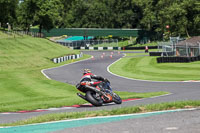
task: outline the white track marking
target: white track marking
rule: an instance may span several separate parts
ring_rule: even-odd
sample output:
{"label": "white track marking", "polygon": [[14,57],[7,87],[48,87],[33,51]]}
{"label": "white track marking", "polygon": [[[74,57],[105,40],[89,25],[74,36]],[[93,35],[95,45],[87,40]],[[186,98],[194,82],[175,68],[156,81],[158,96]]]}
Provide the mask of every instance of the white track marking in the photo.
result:
{"label": "white track marking", "polygon": [[41,73],[47,78],[51,80],[52,79],[43,72],[46,70],[48,70],[58,68],[69,65],[73,64],[84,61],[89,60],[92,58],[88,58],[90,59],[86,59],[78,61],[72,63],[66,64],[56,67],[44,69],[41,70]]}

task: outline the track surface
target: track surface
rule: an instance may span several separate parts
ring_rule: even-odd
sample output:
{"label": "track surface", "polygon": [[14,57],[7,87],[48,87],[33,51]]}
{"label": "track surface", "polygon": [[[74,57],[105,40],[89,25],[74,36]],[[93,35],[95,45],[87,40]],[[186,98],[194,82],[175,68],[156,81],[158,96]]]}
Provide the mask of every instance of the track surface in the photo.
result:
{"label": "track surface", "polygon": [[132,118],[125,120],[109,122],[110,123],[105,123],[80,127],[71,128],[63,130],[59,130],[52,133],[199,133],[200,131],[200,110],[194,110],[192,111],[185,111],[166,113],[158,115],[153,115],[148,117]]}
{"label": "track surface", "polygon": [[[169,95],[158,97],[145,99],[129,102],[125,102],[120,105],[116,105],[97,107],[92,107],[70,108],[57,110],[53,110],[41,112],[22,113],[4,114],[0,114],[0,123],[5,123],[12,122],[29,118],[36,116],[45,114],[49,113],[68,112],[82,111],[97,110],[108,109],[119,108],[128,106],[132,106],[144,104],[148,104],[165,102],[185,100],[200,100],[200,82],[154,82],[134,80],[127,79],[119,77],[113,75],[107,71],[107,67],[114,62],[119,59],[123,57],[123,54],[118,54],[117,52],[113,52],[112,58],[110,59],[111,51],[84,51],[84,54],[89,54],[94,56],[94,59],[91,59],[79,62],[74,63],[69,65],[65,65],[57,68],[47,69],[43,71],[48,77],[54,80],[75,85],[79,82],[80,77],[82,76],[82,72],[84,68],[88,68],[92,70],[96,75],[100,75],[110,80],[113,90],[121,91],[138,92],[147,92],[166,91],[172,93]],[[105,52],[105,56],[102,60],[101,55]]]}

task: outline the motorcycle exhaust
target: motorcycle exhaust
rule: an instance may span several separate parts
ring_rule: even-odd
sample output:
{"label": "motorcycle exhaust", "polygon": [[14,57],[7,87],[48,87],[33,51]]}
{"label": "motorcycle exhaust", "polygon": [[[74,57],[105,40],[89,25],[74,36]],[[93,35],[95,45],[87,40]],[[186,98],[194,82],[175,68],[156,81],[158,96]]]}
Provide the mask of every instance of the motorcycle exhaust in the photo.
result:
{"label": "motorcycle exhaust", "polygon": [[77,93],[78,96],[87,101],[86,97],[80,93]]}
{"label": "motorcycle exhaust", "polygon": [[91,91],[95,91],[96,93],[103,94],[101,91],[94,87],[88,86],[90,85],[85,85],[86,88]]}

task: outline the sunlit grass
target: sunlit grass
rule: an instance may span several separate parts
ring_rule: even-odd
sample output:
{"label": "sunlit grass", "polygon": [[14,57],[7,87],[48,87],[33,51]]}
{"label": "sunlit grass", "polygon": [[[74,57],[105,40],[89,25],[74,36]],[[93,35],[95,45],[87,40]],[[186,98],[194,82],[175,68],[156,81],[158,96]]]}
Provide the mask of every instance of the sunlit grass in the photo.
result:
{"label": "sunlit grass", "polygon": [[[30,37],[10,37],[6,38],[0,39],[0,90],[1,94],[0,101],[0,112],[12,111],[25,110],[29,110],[41,108],[55,107],[59,107],[68,104],[79,104],[84,102],[79,99],[75,96],[76,91],[75,87],[71,85],[58,82],[57,81],[49,80],[42,75],[41,70],[45,68],[53,67],[67,63],[71,63],[71,61],[66,62],[58,64],[54,64],[51,60],[52,58],[61,56],[69,54],[76,54],[80,51],[73,51],[67,48],[57,44],[51,42],[45,39],[34,38]],[[2,35],[6,35],[0,32]],[[83,58],[89,58],[88,57]],[[74,94],[74,96],[71,95]]]}
{"label": "sunlit grass", "polygon": [[[140,57],[136,57],[130,58],[127,57],[123,58],[114,64],[110,67],[110,71],[119,75],[135,79],[149,80],[162,81],[176,81],[195,80],[200,80],[200,61],[196,62],[186,63],[157,63],[156,58],[156,57],[147,56],[144,56]],[[134,56],[139,55],[143,55],[140,53],[138,54],[127,54],[127,56],[134,55]]]}

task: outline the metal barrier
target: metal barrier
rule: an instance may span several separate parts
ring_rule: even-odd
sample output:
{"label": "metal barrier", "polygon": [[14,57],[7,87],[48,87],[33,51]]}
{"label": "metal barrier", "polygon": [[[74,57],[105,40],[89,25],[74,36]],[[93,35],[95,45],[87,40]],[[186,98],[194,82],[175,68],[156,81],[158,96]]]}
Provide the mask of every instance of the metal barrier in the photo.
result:
{"label": "metal barrier", "polygon": [[157,59],[157,63],[186,63],[196,61],[200,61],[200,56],[195,56],[197,57],[158,57]]}
{"label": "metal barrier", "polygon": [[10,35],[17,35],[21,36],[28,35],[34,37],[38,37],[43,38],[44,36],[44,34],[42,33],[34,32],[20,31],[3,31],[3,33]]}
{"label": "metal barrier", "polygon": [[118,40],[116,39],[110,39],[108,40],[88,40],[72,41],[67,41],[61,40],[55,41],[58,43],[59,43],[64,46],[71,47],[118,47]]}
{"label": "metal barrier", "polygon": [[65,56],[56,58],[54,58],[51,60],[55,63],[60,63],[64,61],[76,59],[83,57],[83,53],[79,53],[81,54],[69,55]]}

